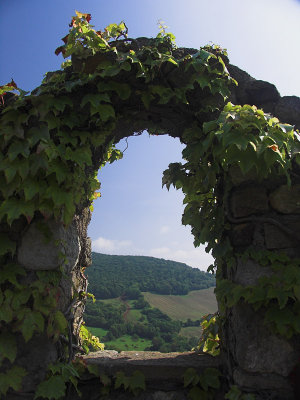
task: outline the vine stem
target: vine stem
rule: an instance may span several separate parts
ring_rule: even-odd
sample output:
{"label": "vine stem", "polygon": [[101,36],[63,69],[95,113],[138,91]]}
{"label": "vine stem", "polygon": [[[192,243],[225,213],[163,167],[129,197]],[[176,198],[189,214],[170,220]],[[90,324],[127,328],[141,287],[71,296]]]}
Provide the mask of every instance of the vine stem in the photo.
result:
{"label": "vine stem", "polygon": [[236,218],[232,216],[231,216],[228,211],[226,217],[229,222],[235,224],[251,222],[269,223],[277,227],[283,231],[292,238],[297,240],[300,244],[300,238],[299,234],[295,231],[292,230],[273,218],[269,217],[252,217]]}

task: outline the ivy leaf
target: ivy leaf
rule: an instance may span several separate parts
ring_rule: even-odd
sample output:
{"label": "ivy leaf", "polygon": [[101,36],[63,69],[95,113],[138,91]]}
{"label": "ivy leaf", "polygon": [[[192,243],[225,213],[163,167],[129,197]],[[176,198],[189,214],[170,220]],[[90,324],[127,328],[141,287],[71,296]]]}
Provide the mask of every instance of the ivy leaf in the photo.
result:
{"label": "ivy leaf", "polygon": [[[202,386],[207,391],[209,386],[214,389],[218,389],[220,386],[220,381],[219,376],[221,375],[220,371],[215,368],[206,368],[203,373],[203,374],[200,375],[200,382]],[[205,386],[203,384],[203,382],[205,382]],[[207,387],[207,388],[205,388],[206,385]]]}
{"label": "ivy leaf", "polygon": [[33,311],[28,308],[25,308],[18,313],[18,317],[21,319],[22,317],[22,322],[20,328],[20,330],[24,338],[25,342],[28,342],[32,337],[35,331],[42,332],[43,332],[44,328],[44,319],[41,313],[36,311]]}
{"label": "ivy leaf", "polygon": [[31,178],[28,178],[25,183],[24,186],[24,191],[25,199],[26,201],[30,201],[36,194],[42,191],[42,187],[38,181]]}
{"label": "ivy leaf", "polygon": [[6,358],[11,362],[9,363],[14,363],[17,354],[17,350],[16,339],[14,335],[7,332],[4,332],[0,334],[0,361]]}
{"label": "ivy leaf", "polygon": [[274,306],[270,306],[267,310],[265,314],[265,322],[268,323],[274,324],[274,325],[276,329],[279,333],[280,334],[288,338],[290,338],[293,334],[293,330],[290,328],[294,325],[295,315],[290,309],[286,308],[279,310],[278,307]]}
{"label": "ivy leaf", "polygon": [[183,377],[184,379],[184,387],[191,385],[196,386],[199,381],[199,379],[198,374],[197,374],[195,369],[193,368],[188,368],[185,372]]}
{"label": "ivy leaf", "polygon": [[294,293],[297,300],[300,302],[300,285],[298,284],[299,285],[295,285],[293,288]]}
{"label": "ivy leaf", "polygon": [[[101,374],[100,376],[100,380],[103,385],[106,386],[110,387],[111,385],[111,378],[105,374]],[[87,369],[88,367],[89,373],[90,371],[89,366],[90,368],[91,364],[88,364]],[[99,377],[99,370],[96,376],[98,375]],[[93,373],[94,375],[94,372],[90,372]]]}
{"label": "ivy leaf", "polygon": [[[17,276],[25,276],[26,274],[25,270],[20,266],[16,264],[11,264],[9,263],[4,266],[1,271],[0,278],[0,283],[9,282],[13,284],[14,286],[18,287],[19,285],[18,281],[17,280]],[[6,297],[8,293],[6,290]],[[13,296],[8,296],[11,297]]]}
{"label": "ivy leaf", "polygon": [[90,148],[86,147],[73,150],[69,147],[67,147],[65,154],[65,159],[67,160],[71,160],[77,163],[81,166],[88,165],[92,165],[92,154]]}
{"label": "ivy leaf", "polygon": [[145,378],[144,374],[140,371],[136,370],[138,371],[134,371],[134,372],[130,379],[130,388],[134,395],[137,395],[141,390],[145,390],[146,388],[145,382]]}
{"label": "ivy leaf", "polygon": [[141,96],[141,99],[146,109],[148,110],[150,106],[151,101],[155,98],[154,97],[151,93],[147,92],[143,92]]}
{"label": "ivy leaf", "polygon": [[103,70],[100,74],[101,77],[111,77],[117,75],[123,69],[129,68],[125,65],[124,65],[125,63],[121,64],[123,65],[117,65],[115,64],[111,66],[109,66]]}
{"label": "ivy leaf", "polygon": [[68,324],[66,319],[61,311],[56,311],[55,313],[51,315],[48,321],[48,323],[47,332],[48,336],[53,336],[55,342],[59,337],[59,335],[65,332],[67,328]]}
{"label": "ivy leaf", "polygon": [[125,100],[129,98],[131,93],[131,90],[130,85],[126,84],[128,83],[111,82],[107,87],[108,88],[115,91],[122,100]]}
{"label": "ivy leaf", "polygon": [[16,174],[17,170],[12,164],[4,170],[5,177],[7,182],[8,183],[12,182],[12,181],[14,178]]}
{"label": "ivy leaf", "polygon": [[15,254],[16,248],[16,242],[12,241],[7,235],[8,234],[0,233],[0,255],[3,255],[7,253],[11,253],[13,255]]}
{"label": "ivy leaf", "polygon": [[3,303],[0,309],[0,321],[3,321],[7,323],[11,322],[13,318],[13,313],[12,309],[9,304]]}
{"label": "ivy leaf", "polygon": [[232,400],[239,400],[242,393],[236,385],[232,385],[228,393],[225,395],[225,399]]}
{"label": "ivy leaf", "polygon": [[35,205],[31,203],[26,203],[18,199],[11,198],[7,200],[4,200],[0,207],[0,220],[5,216],[6,216],[8,225],[11,225],[13,221],[17,219],[22,215],[29,218],[29,217],[33,217],[33,216],[35,209]]}
{"label": "ivy leaf", "polygon": [[279,308],[282,309],[286,304],[289,298],[289,294],[293,295],[292,294],[292,292],[286,292],[281,289],[279,289],[275,287],[272,287],[268,289],[267,296],[268,299],[277,299],[279,304]]}
{"label": "ivy leaf", "polygon": [[18,366],[14,366],[8,370],[4,373],[0,373],[0,393],[5,396],[9,388],[11,388],[15,390],[15,391],[19,391],[21,389],[22,383],[23,378],[27,375],[27,373],[24,368]]}
{"label": "ivy leaf", "polygon": [[66,385],[62,376],[58,375],[51,376],[51,377],[45,381],[41,382],[37,387],[35,394],[34,399],[36,399],[40,397],[48,399],[53,399],[58,400],[62,398],[64,398],[66,390]]}
{"label": "ivy leaf", "polygon": [[24,289],[17,293],[15,293],[11,303],[11,305],[14,310],[18,310],[19,309],[21,305],[23,305],[27,303],[31,295],[31,292],[27,289],[29,288],[24,288]]}
{"label": "ivy leaf", "polygon": [[106,104],[100,104],[97,108],[97,112],[98,112],[102,121],[105,122],[109,119],[111,118],[115,118],[115,112],[114,108],[110,105]]}
{"label": "ivy leaf", "polygon": [[39,141],[47,141],[50,139],[49,130],[47,126],[48,125],[42,124],[41,126],[37,127],[33,127],[28,130],[27,133],[26,132],[28,142],[31,147],[35,146]]}
{"label": "ivy leaf", "polygon": [[52,112],[48,112],[45,116],[40,119],[42,121],[46,122],[49,130],[54,129],[60,126],[61,124],[60,119],[56,117],[56,115]]}
{"label": "ivy leaf", "polygon": [[[97,109],[97,108],[101,103],[102,101],[110,103],[110,98],[108,94],[109,93],[99,93],[97,94],[86,94],[83,98],[81,102],[80,107],[82,108],[88,103],[90,103],[92,107],[91,106],[91,110]],[[92,116],[94,113],[93,111]]]}
{"label": "ivy leaf", "polygon": [[121,371],[122,372],[117,372],[116,374],[115,389],[117,389],[121,387],[123,384],[124,389],[127,390],[130,384],[129,377],[126,377],[124,373]]}
{"label": "ivy leaf", "polygon": [[19,154],[23,155],[24,157],[28,157],[28,156],[30,153],[29,147],[27,143],[23,141],[14,141],[11,145],[8,150],[8,157],[10,161],[14,161]]}
{"label": "ivy leaf", "polygon": [[104,374],[100,375],[100,371],[98,365],[94,364],[87,364],[87,368],[90,374],[95,375],[97,377],[101,376],[100,377],[100,381],[101,379],[102,384],[106,385],[109,381],[109,385],[111,383],[111,379]]}

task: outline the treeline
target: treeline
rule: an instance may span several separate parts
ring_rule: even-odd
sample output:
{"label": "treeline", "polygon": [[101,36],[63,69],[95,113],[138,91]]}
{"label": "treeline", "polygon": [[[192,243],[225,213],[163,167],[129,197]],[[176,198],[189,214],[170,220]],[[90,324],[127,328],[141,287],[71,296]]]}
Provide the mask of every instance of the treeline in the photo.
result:
{"label": "treeline", "polygon": [[[188,326],[188,322],[184,323],[172,319],[158,309],[152,308],[144,299],[140,298],[131,304],[135,309],[139,309],[141,313],[141,317],[136,322],[129,322],[124,320],[123,316],[126,310],[125,304],[114,305],[110,303],[107,304],[101,301],[97,301],[93,304],[91,300],[87,301],[84,319],[87,326],[99,327],[108,330],[107,334],[100,339],[105,343],[116,339],[126,334],[137,338],[139,337],[151,340],[152,344],[146,350],[165,352],[180,351],[185,351],[189,350],[197,344],[199,338],[188,338],[178,335],[182,326]],[[194,323],[191,319],[189,322]]]}
{"label": "treeline", "polygon": [[89,279],[89,292],[93,293],[97,299],[102,299],[115,298],[121,296],[127,295],[128,298],[139,298],[141,291],[147,291],[159,294],[166,294],[183,295],[193,290],[205,289],[215,285],[215,277],[210,274],[188,266],[182,263],[152,257],[140,256],[126,256],[106,255],[92,252],[92,266],[87,269],[86,273]]}

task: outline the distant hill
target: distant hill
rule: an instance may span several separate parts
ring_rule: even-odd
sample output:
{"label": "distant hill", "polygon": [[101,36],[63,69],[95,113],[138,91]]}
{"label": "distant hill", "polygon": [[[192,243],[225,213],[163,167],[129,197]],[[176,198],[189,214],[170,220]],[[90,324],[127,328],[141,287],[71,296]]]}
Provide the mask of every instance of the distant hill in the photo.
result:
{"label": "distant hill", "polygon": [[205,289],[210,287],[215,286],[215,277],[210,274],[191,267],[183,263],[150,257],[142,256],[128,256],[108,255],[92,252],[92,265],[86,271],[89,281],[88,291],[94,294],[97,299],[102,299],[115,298],[123,295],[129,299],[137,299],[141,294],[141,292],[148,292],[167,295],[171,294],[176,295],[183,295],[193,290]]}

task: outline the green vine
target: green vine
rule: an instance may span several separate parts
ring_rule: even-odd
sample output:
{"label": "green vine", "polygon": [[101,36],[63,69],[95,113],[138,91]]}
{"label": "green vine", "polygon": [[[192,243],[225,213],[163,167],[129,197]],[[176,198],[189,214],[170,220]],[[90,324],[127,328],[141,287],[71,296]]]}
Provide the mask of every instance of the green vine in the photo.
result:
{"label": "green vine", "polygon": [[214,368],[206,368],[199,376],[194,368],[188,368],[184,374],[184,388],[191,387],[188,394],[188,398],[192,400],[196,400],[200,399],[207,400],[215,400],[216,391],[220,388],[221,384],[220,379],[221,373],[218,369]]}
{"label": "green vine", "polygon": [[[48,73],[40,86],[29,94],[18,88],[14,81],[0,87],[0,222],[4,233],[0,233],[1,290],[0,295],[0,367],[5,369],[0,375],[0,395],[5,396],[9,389],[21,390],[25,369],[14,364],[17,357],[17,335],[27,342],[36,335],[45,334],[56,343],[65,338],[61,359],[57,364],[51,366],[46,380],[39,385],[36,396],[47,398],[63,396],[69,381],[76,387],[72,377],[78,378],[70,364],[66,363],[72,344],[68,319],[58,308],[58,287],[64,273],[65,255],[61,254],[61,267],[54,271],[38,271],[30,281],[28,271],[16,263],[17,240],[11,229],[21,223],[26,228],[33,222],[53,218],[67,227],[85,206],[92,208],[93,201],[100,196],[97,175],[99,168],[122,157],[122,153],[115,148],[118,123],[140,120],[138,131],[146,126],[150,134],[164,133],[164,124],[148,117],[157,105],[181,116],[186,123],[181,139],[187,145],[183,152],[184,163],[171,164],[164,173],[163,183],[168,188],[172,185],[184,192],[186,205],[182,219],[183,225],[191,225],[195,246],[207,242],[207,251],[211,250],[216,261],[213,271],[232,259],[232,247],[224,232],[231,227],[225,198],[232,186],[232,169],[237,168],[242,175],[254,174],[256,180],[262,180],[277,175],[285,176],[290,185],[293,166],[300,163],[300,145],[298,132],[290,125],[284,124],[254,106],[226,104],[232,84],[236,84],[226,69],[227,53],[217,46],[206,46],[191,54],[182,54],[176,47],[173,36],[161,25],[157,38],[136,40],[128,37],[128,30],[124,22],[109,25],[104,31],[96,31],[90,23],[91,15],[77,12],[71,21],[69,33],[62,39],[64,44],[56,49],[56,55],[62,54],[65,60],[60,71]],[[269,254],[267,264],[271,264],[274,275],[270,278],[260,278],[258,286],[244,287],[223,279],[218,283],[217,294],[222,305],[229,307],[242,300],[257,308],[268,307],[264,320],[278,333],[288,337],[300,332],[299,319],[299,262],[280,258]],[[214,317],[203,322],[206,334],[199,347],[214,353],[218,351],[215,332],[212,338]],[[102,347],[82,326],[81,333],[83,346],[87,351],[90,345]],[[49,394],[49,385],[57,382],[57,394]],[[130,387],[125,377],[119,377],[119,386]],[[199,93],[198,100],[194,100],[195,91]]]}
{"label": "green vine", "polygon": [[232,307],[240,302],[241,300],[253,307],[255,311],[262,310],[266,310],[264,314],[264,322],[272,331],[284,337],[289,338],[300,333],[300,276],[299,271],[300,259],[291,259],[285,253],[266,252],[268,251],[258,252],[248,251],[243,254],[244,259],[252,259],[260,264],[262,267],[267,269],[266,274],[260,277],[255,285],[244,286],[233,282],[227,279],[219,279],[217,283],[216,294],[224,310],[227,307]]}

